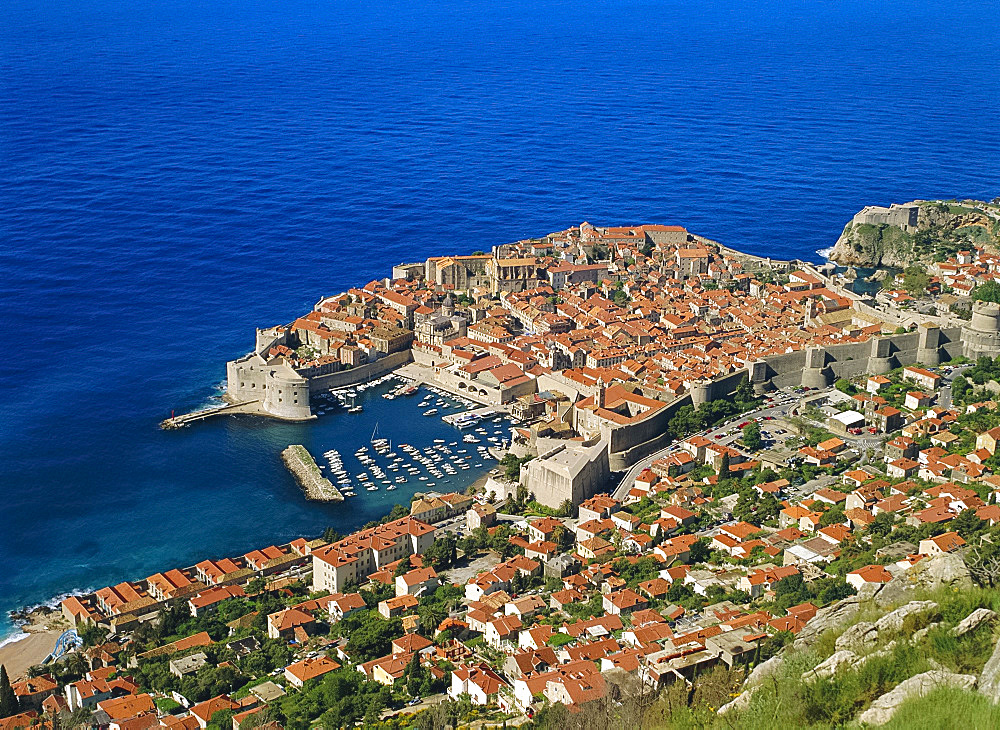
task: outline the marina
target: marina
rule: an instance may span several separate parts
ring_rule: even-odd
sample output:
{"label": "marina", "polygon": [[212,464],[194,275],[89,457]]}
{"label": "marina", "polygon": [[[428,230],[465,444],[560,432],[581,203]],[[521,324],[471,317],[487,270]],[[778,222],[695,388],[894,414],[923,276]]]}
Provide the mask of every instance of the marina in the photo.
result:
{"label": "marina", "polygon": [[509,445],[511,420],[502,410],[480,405],[427,383],[416,383],[398,375],[390,374],[371,381],[313,396],[313,410],[319,418],[308,427],[315,435],[312,450],[323,455],[317,462],[321,473],[351,503],[378,504],[407,503],[414,493],[430,490],[445,492],[462,491],[496,464],[489,448]]}

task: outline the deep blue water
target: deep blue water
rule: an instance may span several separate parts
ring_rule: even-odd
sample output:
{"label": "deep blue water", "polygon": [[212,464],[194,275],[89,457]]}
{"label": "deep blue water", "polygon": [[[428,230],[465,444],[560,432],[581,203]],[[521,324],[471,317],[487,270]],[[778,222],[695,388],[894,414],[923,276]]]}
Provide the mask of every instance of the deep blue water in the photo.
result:
{"label": "deep blue water", "polygon": [[297,426],[229,419],[170,434],[155,427],[170,410],[200,406],[224,376],[223,362],[251,347],[254,326],[289,321],[323,295],[387,274],[391,264],[444,252],[463,252],[580,223],[671,222],[753,252],[804,257],[832,244],[846,220],[864,204],[901,202],[920,197],[1000,196],[1000,15],[990,3],[830,2],[571,2],[559,1],[215,2],[8,0],[0,4],[0,320],[5,344],[0,370],[0,610],[39,601],[61,591],[98,585],[321,530],[329,523],[346,529],[388,505],[363,493],[350,510],[306,504],[275,456],[291,440],[330,448],[345,425]]}

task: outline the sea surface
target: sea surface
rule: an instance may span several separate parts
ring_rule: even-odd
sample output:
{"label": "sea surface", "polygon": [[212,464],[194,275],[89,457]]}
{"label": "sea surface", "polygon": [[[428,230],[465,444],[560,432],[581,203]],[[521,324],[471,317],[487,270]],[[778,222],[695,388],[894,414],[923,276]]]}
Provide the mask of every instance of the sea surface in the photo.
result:
{"label": "sea surface", "polygon": [[[834,242],[846,221],[862,206],[936,197],[1000,196],[1000,12],[989,2],[662,2],[525,0],[211,2],[7,0],[0,4],[0,511],[0,613],[72,590],[91,588],[336,527],[345,531],[389,508],[388,492],[364,493],[344,505],[307,504],[277,456],[290,441],[321,451],[366,439],[375,419],[400,439],[429,439],[412,405],[378,399],[360,422],[335,413],[306,426],[226,418],[169,434],[157,429],[162,417],[210,402],[228,360],[251,349],[254,327],[291,321],[323,296],[388,274],[391,264],[477,249],[578,224],[671,223],[758,254],[808,258]],[[3,618],[0,638],[15,629]]]}

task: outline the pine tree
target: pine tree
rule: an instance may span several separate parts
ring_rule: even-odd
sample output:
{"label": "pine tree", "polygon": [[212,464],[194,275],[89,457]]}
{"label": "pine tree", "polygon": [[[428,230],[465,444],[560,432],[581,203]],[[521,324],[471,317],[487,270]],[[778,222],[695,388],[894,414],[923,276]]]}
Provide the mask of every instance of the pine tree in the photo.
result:
{"label": "pine tree", "polygon": [[728,453],[723,453],[720,463],[720,466],[718,472],[718,480],[721,481],[730,478],[730,459]]}
{"label": "pine tree", "polygon": [[6,669],[5,665],[0,665],[0,718],[5,718],[18,714],[19,708],[17,698],[12,688]]}

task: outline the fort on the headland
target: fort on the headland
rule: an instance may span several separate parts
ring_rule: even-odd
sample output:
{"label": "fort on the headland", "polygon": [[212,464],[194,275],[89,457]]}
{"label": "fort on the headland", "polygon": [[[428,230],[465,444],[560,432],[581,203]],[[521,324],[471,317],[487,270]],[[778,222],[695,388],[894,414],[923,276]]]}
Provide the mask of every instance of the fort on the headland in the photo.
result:
{"label": "fort on the headland", "polygon": [[867,206],[853,217],[852,221],[853,225],[885,225],[897,227],[908,233],[915,233],[918,228],[919,206],[914,204],[893,204],[888,207],[880,206]]}
{"label": "fort on the headland", "polygon": [[[830,267],[750,256],[691,234],[679,226],[598,227],[585,223],[564,231],[495,247],[487,254],[438,257],[393,267],[391,277],[318,300],[312,311],[290,323],[257,330],[254,351],[227,364],[228,408],[297,422],[313,418],[310,400],[315,393],[370,380],[403,366],[412,374],[483,404],[504,407],[523,423],[511,447],[515,454],[537,456],[523,469],[522,478],[541,503],[558,507],[566,498],[576,503],[606,486],[610,472],[622,471],[668,444],[667,424],[679,408],[728,396],[745,377],[758,392],[798,385],[821,388],[862,373],[880,374],[907,364],[935,365],[958,356],[1000,355],[1000,306],[976,302],[969,320],[896,308],[889,302],[853,293]],[[904,228],[914,225],[912,205],[864,209],[858,217]]]}

